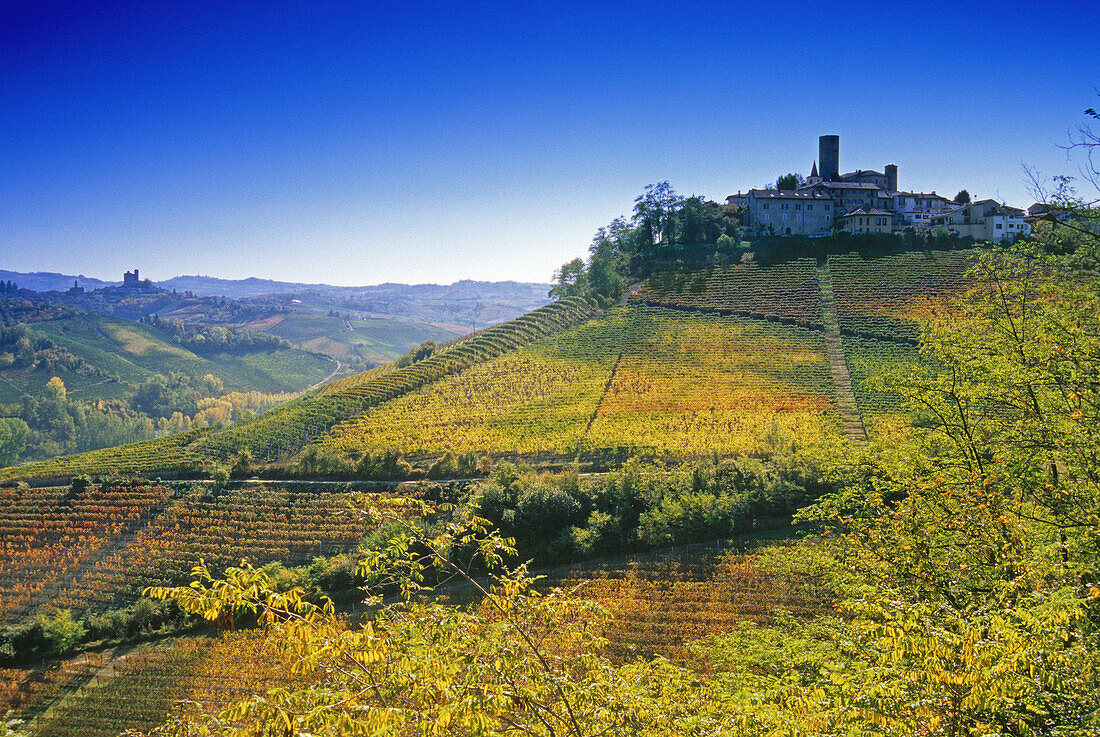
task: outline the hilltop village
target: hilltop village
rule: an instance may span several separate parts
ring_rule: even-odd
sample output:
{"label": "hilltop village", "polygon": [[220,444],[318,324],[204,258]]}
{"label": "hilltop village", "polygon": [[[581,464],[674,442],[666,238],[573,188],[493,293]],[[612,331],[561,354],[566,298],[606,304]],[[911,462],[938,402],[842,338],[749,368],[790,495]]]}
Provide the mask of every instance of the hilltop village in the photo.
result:
{"label": "hilltop village", "polygon": [[941,227],[957,237],[971,237],[979,241],[1000,241],[1030,234],[1029,214],[991,199],[954,202],[941,194],[900,190],[898,186],[898,166],[886,164],[882,172],[861,169],[841,175],[839,165],[839,135],[821,135],[819,139],[819,154],[804,182],[793,181],[792,189],[754,189],[726,197],[726,207],[740,211],[744,225],[756,234],[787,236],[826,236],[836,230],[858,233],[890,233],[907,228],[922,229]]}

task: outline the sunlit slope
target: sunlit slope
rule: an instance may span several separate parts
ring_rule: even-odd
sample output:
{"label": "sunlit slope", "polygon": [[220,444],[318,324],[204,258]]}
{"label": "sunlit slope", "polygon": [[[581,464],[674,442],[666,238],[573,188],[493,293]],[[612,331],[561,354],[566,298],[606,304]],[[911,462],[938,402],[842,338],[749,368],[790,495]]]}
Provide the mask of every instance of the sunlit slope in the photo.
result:
{"label": "sunlit slope", "polygon": [[966,289],[965,273],[973,263],[976,250],[944,252],[913,252],[875,258],[866,258],[853,254],[830,256],[829,261],[836,307],[841,330],[847,333],[897,340],[916,341],[924,324],[932,317],[945,314],[951,300]]}
{"label": "sunlit slope", "polygon": [[70,476],[80,474],[103,475],[127,475],[157,472],[164,473],[184,472],[202,468],[207,461],[191,449],[192,443],[203,434],[206,430],[193,430],[185,433],[176,434],[132,444],[96,450],[55,459],[0,469],[0,478],[49,478]]}
{"label": "sunlit slope", "polygon": [[527,457],[553,456],[592,459],[632,452],[675,457],[692,457],[716,453],[751,453],[772,425],[801,434],[808,442],[836,439],[838,419],[821,333],[790,326],[651,307],[626,307],[378,407],[334,429],[323,445],[344,453],[396,449],[412,456],[471,451]]}
{"label": "sunlit slope", "polygon": [[821,297],[817,279],[816,261],[812,259],[798,259],[770,266],[747,264],[684,272],[661,272],[653,275],[631,294],[631,302],[639,304],[707,310],[748,317],[771,319],[820,328],[823,322]]}
{"label": "sunlit slope", "polygon": [[104,474],[112,473],[150,474],[196,470],[246,449],[261,459],[276,460],[294,453],[317,436],[375,406],[533,342],[562,331],[597,316],[598,311],[583,300],[569,299],[540,308],[519,318],[454,341],[432,357],[404,368],[388,365],[352,376],[311,392],[272,411],[225,430],[179,435],[0,470],[0,477],[58,477],[81,473]]}
{"label": "sunlit slope", "polygon": [[538,309],[516,319],[473,335],[430,357],[407,367],[373,374],[366,381],[346,380],[336,389],[327,389],[294,401],[260,417],[203,440],[204,451],[221,457],[246,448],[256,456],[273,460],[299,449],[312,438],[325,433],[338,424],[356,417],[371,408],[527,344],[561,331],[596,316],[597,310],[581,300],[568,299]]}
{"label": "sunlit slope", "polygon": [[371,451],[394,448],[413,454],[436,454],[452,450],[471,450],[500,454],[575,454],[605,389],[629,329],[632,312],[621,309],[503,355],[373,409],[335,429],[323,444],[340,452]]}
{"label": "sunlit slope", "polygon": [[749,454],[758,449],[762,437],[774,427],[790,432],[806,445],[829,442],[837,437],[839,418],[823,332],[743,318],[638,307],[613,378],[585,438],[585,449],[591,452],[620,447],[658,456],[689,457],[714,454]]}
{"label": "sunlit slope", "polygon": [[656,273],[631,294],[632,303],[658,305],[699,314],[747,315],[772,323],[798,324],[814,330],[823,329],[824,305],[820,291],[823,286],[832,288],[832,308],[842,339],[838,358],[847,365],[854,393],[852,401],[859,409],[869,436],[881,438],[907,424],[906,413],[899,396],[875,381],[893,372],[910,370],[923,360],[915,346],[923,328],[933,319],[950,316],[954,299],[967,290],[966,272],[974,262],[978,249],[955,251],[924,251],[869,257],[853,254],[828,256],[830,285],[823,285],[814,259],[799,259],[775,265],[759,266],[752,263],[700,271]]}
{"label": "sunlit slope", "polygon": [[[228,390],[273,392],[299,391],[320,380],[333,369],[332,359],[296,349],[287,348],[237,355],[222,353],[200,356],[174,343],[166,336],[154,328],[123,319],[87,314],[29,325],[33,330],[44,333],[54,342],[98,369],[98,374],[84,376],[60,374],[70,392],[79,391],[82,398],[117,395],[120,381],[136,385],[154,374],[167,374],[175,370],[200,380],[205,374],[213,374],[222,380]],[[27,387],[28,393],[35,393],[35,387]],[[108,376],[116,380],[104,382]]]}

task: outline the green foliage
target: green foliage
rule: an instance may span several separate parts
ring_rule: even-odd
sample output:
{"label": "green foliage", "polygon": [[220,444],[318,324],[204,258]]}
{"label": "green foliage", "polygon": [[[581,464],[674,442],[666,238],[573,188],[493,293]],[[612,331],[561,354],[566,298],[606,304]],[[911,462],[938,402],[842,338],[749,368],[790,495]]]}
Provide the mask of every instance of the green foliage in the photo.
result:
{"label": "green foliage", "polygon": [[781,191],[790,190],[796,190],[805,182],[805,178],[801,174],[793,173],[789,173],[778,178],[775,185],[776,189]]}
{"label": "green foliage", "polygon": [[817,461],[803,456],[779,454],[768,463],[746,458],[693,463],[670,469],[632,459],[606,476],[583,478],[571,470],[560,474],[537,473],[531,469],[500,463],[487,480],[469,488],[465,501],[506,535],[514,539],[523,557],[535,557],[541,562],[582,559],[603,553],[652,548],[726,538],[751,528],[756,520],[789,515],[829,488]]}
{"label": "green foliage", "polygon": [[0,417],[0,467],[12,465],[21,457],[26,447],[30,431],[29,426],[22,418]]}
{"label": "green foliage", "polygon": [[219,490],[226,488],[230,479],[230,474],[227,469],[220,467],[215,467],[210,476],[214,489]]}
{"label": "green foliage", "polygon": [[253,464],[254,460],[249,450],[245,448],[235,455],[229,473],[232,478],[245,478],[249,476],[253,473]]}
{"label": "green foliage", "polygon": [[83,624],[73,619],[71,610],[65,609],[58,612],[51,618],[44,615],[39,616],[38,623],[42,630],[43,638],[49,644],[50,653],[60,655],[68,652],[85,637],[87,631]]}
{"label": "green foliage", "polygon": [[986,256],[974,271],[975,287],[959,316],[931,324],[921,350],[930,360],[884,381],[932,420],[926,427],[914,429],[912,442],[855,463],[846,470],[844,492],[823,499],[806,517],[833,521],[843,530],[835,579],[846,598],[845,658],[829,668],[836,700],[847,704],[848,715],[834,711],[829,718],[842,724],[867,720],[898,733],[914,734],[923,726],[951,734],[1088,734],[1095,733],[1100,706],[1100,661],[1095,603],[1100,597],[1100,498],[1095,481],[1100,475],[1100,452],[1094,431],[1100,421],[1100,328],[1098,283],[1024,256]]}
{"label": "green foliage", "polygon": [[429,339],[422,342],[417,346],[409,350],[407,354],[398,359],[396,363],[398,368],[403,368],[430,357],[439,349],[434,340]]}

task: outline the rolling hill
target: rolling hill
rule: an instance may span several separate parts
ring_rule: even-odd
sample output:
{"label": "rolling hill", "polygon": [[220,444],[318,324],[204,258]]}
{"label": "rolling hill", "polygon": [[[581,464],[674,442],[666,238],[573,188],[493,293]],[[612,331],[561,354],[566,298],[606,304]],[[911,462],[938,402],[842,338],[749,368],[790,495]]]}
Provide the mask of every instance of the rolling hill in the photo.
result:
{"label": "rolling hill", "polygon": [[211,374],[219,378],[229,391],[258,391],[269,393],[300,391],[321,380],[333,370],[335,363],[325,356],[296,349],[282,348],[272,351],[235,354],[217,353],[201,356],[171,341],[169,337],[152,327],[131,321],[94,314],[78,315],[31,323],[29,327],[84,363],[86,368],[74,369],[60,365],[50,370],[32,367],[11,367],[0,370],[0,402],[16,402],[24,395],[43,396],[47,382],[54,374],[62,378],[69,392],[83,399],[118,398],[155,374],[183,373],[195,379]]}
{"label": "rolling hill", "polygon": [[[805,260],[770,266],[730,266],[707,273],[655,275],[633,292],[628,304],[602,312],[576,300],[557,303],[452,343],[426,361],[401,369],[390,367],[353,376],[309,394],[260,417],[191,441],[185,448],[203,466],[225,462],[243,450],[269,463],[286,464],[308,445],[351,458],[393,450],[425,465],[449,451],[550,463],[577,462],[600,465],[634,454],[669,459],[752,453],[766,432],[785,432],[811,443],[863,442],[900,421],[900,406],[888,391],[867,388],[864,379],[919,359],[912,344],[923,320],[960,288],[968,254],[898,254],[875,259],[838,256],[821,266]],[[207,364],[151,342],[148,331],[101,327],[120,352],[118,367],[138,371],[146,354],[166,364],[206,371]],[[0,471],[5,477],[64,476],[92,460],[75,457]],[[118,450],[107,465],[149,474],[180,468],[150,466],[140,445]],[[234,363],[221,369],[230,380],[263,375],[264,367]],[[891,297],[867,303],[869,293],[888,293]]]}
{"label": "rolling hill", "polygon": [[[356,476],[380,498],[451,500],[468,480],[394,483],[394,468],[374,459],[402,458],[412,464],[400,473],[422,476],[451,454],[494,462],[517,461],[548,469],[572,467],[600,478],[632,457],[655,461],[657,469],[740,457],[737,473],[753,473],[754,463],[788,441],[838,454],[897,432],[908,421],[897,395],[864,380],[922,360],[913,341],[923,321],[947,308],[968,263],[968,253],[854,257],[654,274],[620,304],[601,309],[573,297],[447,343],[431,356],[405,366],[391,363],[325,384],[275,409],[227,428],[196,431],[0,470],[0,536],[10,541],[0,553],[1,620],[11,633],[62,607],[92,624],[104,611],[130,622],[142,586],[183,582],[198,557],[221,567],[246,558],[258,565],[279,561],[315,568],[345,565],[370,529],[347,511],[348,489],[322,478]],[[704,635],[771,621],[776,606],[806,618],[829,610],[831,593],[811,574],[768,570],[756,556],[720,552],[706,549],[555,569],[551,581],[584,588],[618,617],[605,633],[614,659],[658,654],[698,665],[700,656],[686,644]],[[254,631],[219,638],[177,638],[102,657],[85,655],[45,672],[21,665],[6,672],[12,686],[6,702],[30,718],[32,734],[61,734],[80,714],[85,735],[107,735],[125,727],[148,728],[162,721],[173,699],[196,698],[222,705],[245,693],[289,682]],[[218,362],[164,343],[151,328],[98,317],[43,322],[41,330],[71,351],[103,351],[95,359],[132,381],[157,368],[202,372]],[[310,457],[313,478],[303,482],[272,479],[220,486],[122,479],[201,476],[229,466],[245,450],[272,476],[295,471]],[[704,515],[719,503],[696,468],[684,472],[701,508],[669,503],[661,508],[674,522]],[[218,367],[227,382],[291,377],[292,370],[232,362]],[[79,473],[100,482],[89,488],[56,484]],[[534,481],[538,504],[565,503]],[[580,535],[580,540],[604,519],[594,512]],[[775,478],[775,489],[793,488],[789,477]],[[661,493],[637,482],[657,504]]]}

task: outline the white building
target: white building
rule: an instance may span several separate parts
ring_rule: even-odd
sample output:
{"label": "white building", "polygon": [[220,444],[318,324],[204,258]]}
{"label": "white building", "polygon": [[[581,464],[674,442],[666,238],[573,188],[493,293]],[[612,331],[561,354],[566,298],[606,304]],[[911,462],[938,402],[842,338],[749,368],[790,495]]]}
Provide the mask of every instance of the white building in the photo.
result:
{"label": "white building", "polygon": [[996,242],[1028,235],[1031,231],[1030,224],[1025,221],[1025,214],[1023,210],[1007,206],[990,199],[987,199],[956,207],[934,216],[931,225],[947,227],[948,231],[961,237],[970,236],[976,240]]}
{"label": "white building", "polygon": [[886,193],[892,196],[892,207],[888,208],[895,213],[894,228],[912,227],[916,228],[929,227],[934,216],[957,206],[945,197],[935,193],[903,192],[899,191]]}

